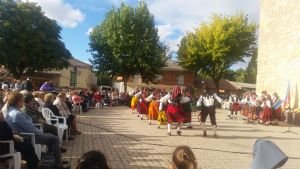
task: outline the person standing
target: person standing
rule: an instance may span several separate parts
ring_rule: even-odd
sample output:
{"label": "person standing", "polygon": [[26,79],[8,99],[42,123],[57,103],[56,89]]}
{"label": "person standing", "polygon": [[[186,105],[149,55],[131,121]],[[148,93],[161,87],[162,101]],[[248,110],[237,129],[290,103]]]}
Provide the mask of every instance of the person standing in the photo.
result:
{"label": "person standing", "polygon": [[171,130],[172,124],[173,122],[177,122],[177,135],[181,135],[181,128],[183,120],[184,119],[180,103],[181,97],[182,99],[181,88],[178,86],[177,86],[173,88],[171,99],[168,100],[167,115],[168,124],[167,125],[168,129],[168,133],[169,137],[171,134]]}
{"label": "person standing", "polygon": [[216,110],[215,112],[216,106],[216,102],[222,103],[224,101],[214,93],[211,91],[207,91],[207,89],[204,89],[203,93],[200,97],[197,103],[197,106],[201,107],[201,121],[200,126],[202,126],[203,132],[203,136],[205,137],[207,136],[206,127],[206,120],[208,115],[209,115],[213,131],[215,137],[217,137],[217,133],[216,130],[217,126],[216,119]]}

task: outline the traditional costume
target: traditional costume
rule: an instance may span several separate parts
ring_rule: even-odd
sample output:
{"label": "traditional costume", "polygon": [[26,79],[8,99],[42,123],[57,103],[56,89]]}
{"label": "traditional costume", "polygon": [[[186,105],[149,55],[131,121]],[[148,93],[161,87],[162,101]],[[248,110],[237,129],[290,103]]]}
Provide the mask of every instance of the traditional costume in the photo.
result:
{"label": "traditional costume", "polygon": [[162,97],[161,98],[159,101],[159,107],[158,122],[158,128],[160,128],[160,125],[166,124],[167,123],[167,119],[166,112],[168,101],[171,97],[171,94],[168,93]]}
{"label": "traditional costume", "polygon": [[153,98],[149,106],[148,117],[149,123],[151,126],[151,120],[157,120],[158,118],[158,114],[159,110],[158,108],[158,104],[156,100],[156,98]]}
{"label": "traditional costume", "polygon": [[235,95],[231,95],[229,98],[230,106],[230,117],[231,119],[234,118],[236,119],[237,117],[237,113],[240,109],[239,103],[238,103],[239,101],[239,97],[238,99],[237,95],[233,94]]}
{"label": "traditional costume", "polygon": [[216,107],[215,103],[217,102],[221,103],[223,102],[222,99],[215,94],[212,94],[208,93],[205,91],[206,92],[202,95],[200,97],[196,105],[201,107],[201,124],[203,131],[203,136],[207,136],[206,129],[206,124],[205,124],[208,114],[210,117],[210,119],[212,127],[214,134],[215,137],[217,137],[216,128],[217,123],[216,122],[216,115],[215,117],[216,112],[216,110],[215,112]]}
{"label": "traditional costume", "polygon": [[188,124],[188,128],[192,128],[192,113],[191,104],[191,100],[190,98],[186,96],[182,96],[181,101],[180,99],[181,108],[183,112],[183,123],[184,123]]}
{"label": "traditional costume", "polygon": [[141,92],[139,92],[134,95],[133,96],[131,100],[131,105],[132,113],[135,113],[136,109],[137,109],[139,100],[139,96],[141,95]]}
{"label": "traditional costume", "polygon": [[148,114],[148,109],[147,104],[145,99],[145,95],[143,94],[142,94],[139,100],[138,107],[138,111],[139,115],[137,116],[141,117],[141,120],[143,120],[143,116]]}
{"label": "traditional costume", "polygon": [[277,93],[274,93],[273,96],[272,103],[273,103],[272,107],[273,115],[276,125],[277,123],[277,122],[282,120],[282,107],[281,109],[282,100],[278,97]]}
{"label": "traditional costume", "polygon": [[267,95],[265,98],[265,99],[262,105],[263,110],[262,114],[263,112],[262,117],[262,122],[267,124],[267,125],[271,123],[272,119],[272,101],[270,95]]}
{"label": "traditional costume", "polygon": [[177,134],[180,135],[181,135],[181,126],[184,118],[182,114],[182,110],[181,108],[180,101],[182,96],[180,87],[178,86],[177,86],[173,88],[171,100],[170,98],[168,101],[167,112],[168,128],[168,135],[171,135],[171,127],[173,122],[176,122],[177,124]]}

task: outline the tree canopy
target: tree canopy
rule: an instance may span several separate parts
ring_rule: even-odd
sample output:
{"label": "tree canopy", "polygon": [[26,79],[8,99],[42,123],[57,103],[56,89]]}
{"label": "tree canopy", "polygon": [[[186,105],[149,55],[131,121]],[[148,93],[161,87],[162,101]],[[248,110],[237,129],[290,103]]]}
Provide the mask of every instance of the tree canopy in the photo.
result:
{"label": "tree canopy", "polygon": [[68,66],[68,61],[71,57],[70,52],[66,49],[64,44],[61,39],[60,35],[61,27],[53,20],[47,18],[38,6],[34,3],[25,2],[27,3],[17,3],[11,0],[0,0],[0,65],[4,65],[15,78],[20,78],[25,73],[32,73],[35,71],[39,71],[55,69],[61,69]]}
{"label": "tree canopy", "polygon": [[256,83],[257,71],[257,58],[258,52],[257,48],[255,49],[254,50],[254,51],[250,61],[246,70],[245,79],[245,80],[247,83],[251,83],[255,84]]}
{"label": "tree canopy", "polygon": [[98,73],[103,74],[107,74],[114,77],[121,76],[123,77],[125,87],[125,91],[127,91],[127,82],[130,77],[134,75],[140,75],[145,83],[153,82],[162,67],[165,66],[166,60],[166,46],[159,41],[158,31],[156,27],[155,28],[154,17],[150,13],[147,6],[144,2],[139,2],[136,8],[125,4],[121,4],[120,8],[114,8],[106,14],[104,21],[99,25],[95,27],[90,35],[90,50],[92,54],[91,62]]}
{"label": "tree canopy", "polygon": [[248,57],[253,55],[253,49],[256,45],[256,29],[257,25],[254,23],[249,23],[246,15],[242,13],[238,13],[235,15],[231,16],[213,15],[211,22],[203,23],[193,32],[189,32],[181,41],[178,52],[178,58],[181,65],[185,68],[197,74],[210,77],[215,83],[218,89],[219,80],[223,78],[228,69],[237,62],[244,61],[244,57]]}

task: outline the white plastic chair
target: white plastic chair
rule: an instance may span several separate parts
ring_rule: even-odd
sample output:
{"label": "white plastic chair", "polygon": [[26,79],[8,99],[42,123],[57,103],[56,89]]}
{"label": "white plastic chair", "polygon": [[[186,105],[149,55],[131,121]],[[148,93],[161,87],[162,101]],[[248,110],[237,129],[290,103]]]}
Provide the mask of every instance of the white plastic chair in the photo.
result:
{"label": "white plastic chair", "polygon": [[21,169],[21,156],[20,152],[15,152],[14,146],[14,142],[12,140],[6,141],[1,141],[0,139],[0,144],[9,144],[9,152],[8,154],[0,155],[0,158],[4,158],[8,157],[12,158],[7,161],[9,166],[9,168],[7,169]]}
{"label": "white plastic chair", "polygon": [[[66,131],[66,140],[68,140],[68,126],[66,122],[66,117],[56,116],[54,115],[52,111],[48,108],[43,107],[42,110],[43,117],[44,117],[47,123],[47,124],[56,126],[58,130],[58,136],[61,144],[62,144],[63,136],[65,129]],[[62,122],[60,122],[61,120],[62,118]]]}
{"label": "white plastic chair", "polygon": [[20,133],[20,136],[24,137],[22,138],[24,139],[29,138],[29,139],[31,143],[34,147],[35,148],[35,152],[37,156],[39,159],[40,161],[41,159],[42,149],[42,145],[40,144],[36,144],[35,140],[35,136],[34,133]]}

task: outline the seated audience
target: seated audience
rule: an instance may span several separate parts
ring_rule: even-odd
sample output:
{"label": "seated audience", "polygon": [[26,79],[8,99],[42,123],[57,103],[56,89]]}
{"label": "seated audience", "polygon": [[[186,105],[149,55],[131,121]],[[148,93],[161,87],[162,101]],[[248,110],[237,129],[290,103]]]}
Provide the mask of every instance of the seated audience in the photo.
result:
{"label": "seated audience", "polygon": [[110,169],[110,167],[108,165],[107,160],[105,156],[102,152],[98,151],[89,151],[81,156],[75,169]]}
{"label": "seated audience", "polygon": [[[26,164],[28,169],[36,169],[39,163],[39,160],[35,153],[35,150],[32,144],[30,143],[24,142],[20,136],[16,135],[14,135],[11,129],[5,121],[2,112],[0,112],[0,139],[1,141],[12,140],[14,141],[14,147],[16,151],[21,153],[22,157],[22,159],[26,161],[27,162]],[[3,154],[5,154],[9,152],[9,148],[8,144],[0,144],[0,155]]]}
{"label": "seated audience", "polygon": [[42,110],[42,106],[43,107],[45,103],[44,102],[44,94],[45,96],[44,92],[38,91],[36,91],[32,93],[34,97],[35,101],[37,101],[39,105],[38,109],[41,113]]}
{"label": "seated audience", "polygon": [[26,114],[24,113],[20,110],[24,105],[24,98],[22,94],[20,93],[14,92],[10,92],[8,95],[8,109],[6,118],[5,118],[7,123],[12,130],[18,133],[31,133],[35,134],[36,143],[38,144],[47,145],[51,150],[54,157],[54,161],[55,161],[54,167],[57,169],[63,169],[60,147],[60,142],[58,137],[48,133],[43,133],[32,123],[32,119]]}
{"label": "seated audience", "polygon": [[65,117],[70,121],[71,129],[71,134],[77,135],[82,133],[78,131],[77,127],[76,116],[71,114],[71,112],[69,108],[66,103],[67,102],[67,98],[65,93],[62,92],[58,94],[53,104],[54,105],[58,108],[60,115]]}
{"label": "seated audience", "polygon": [[34,100],[34,96],[30,93],[26,93],[25,95],[24,93],[24,99],[25,107],[23,110],[23,112],[27,114],[30,118],[31,117],[33,123],[39,123],[43,125],[43,129],[44,133],[50,133],[54,135],[57,135],[57,127],[56,127],[52,125],[48,125],[45,119],[42,114],[37,108],[36,103],[38,103]]}
{"label": "seated audience", "polygon": [[40,91],[49,92],[56,92],[57,91],[53,83],[54,82],[48,81],[46,82],[44,82],[40,88]]}
{"label": "seated audience", "polygon": [[85,112],[87,111],[87,105],[86,104],[80,95],[79,96],[77,92],[74,92],[72,96],[72,101],[74,105],[81,105],[82,107],[82,111]]}
{"label": "seated audience", "polygon": [[180,146],[176,148],[173,154],[173,160],[172,158],[173,163],[172,165],[172,169],[197,169],[197,164],[195,156],[191,149],[187,146]]}

